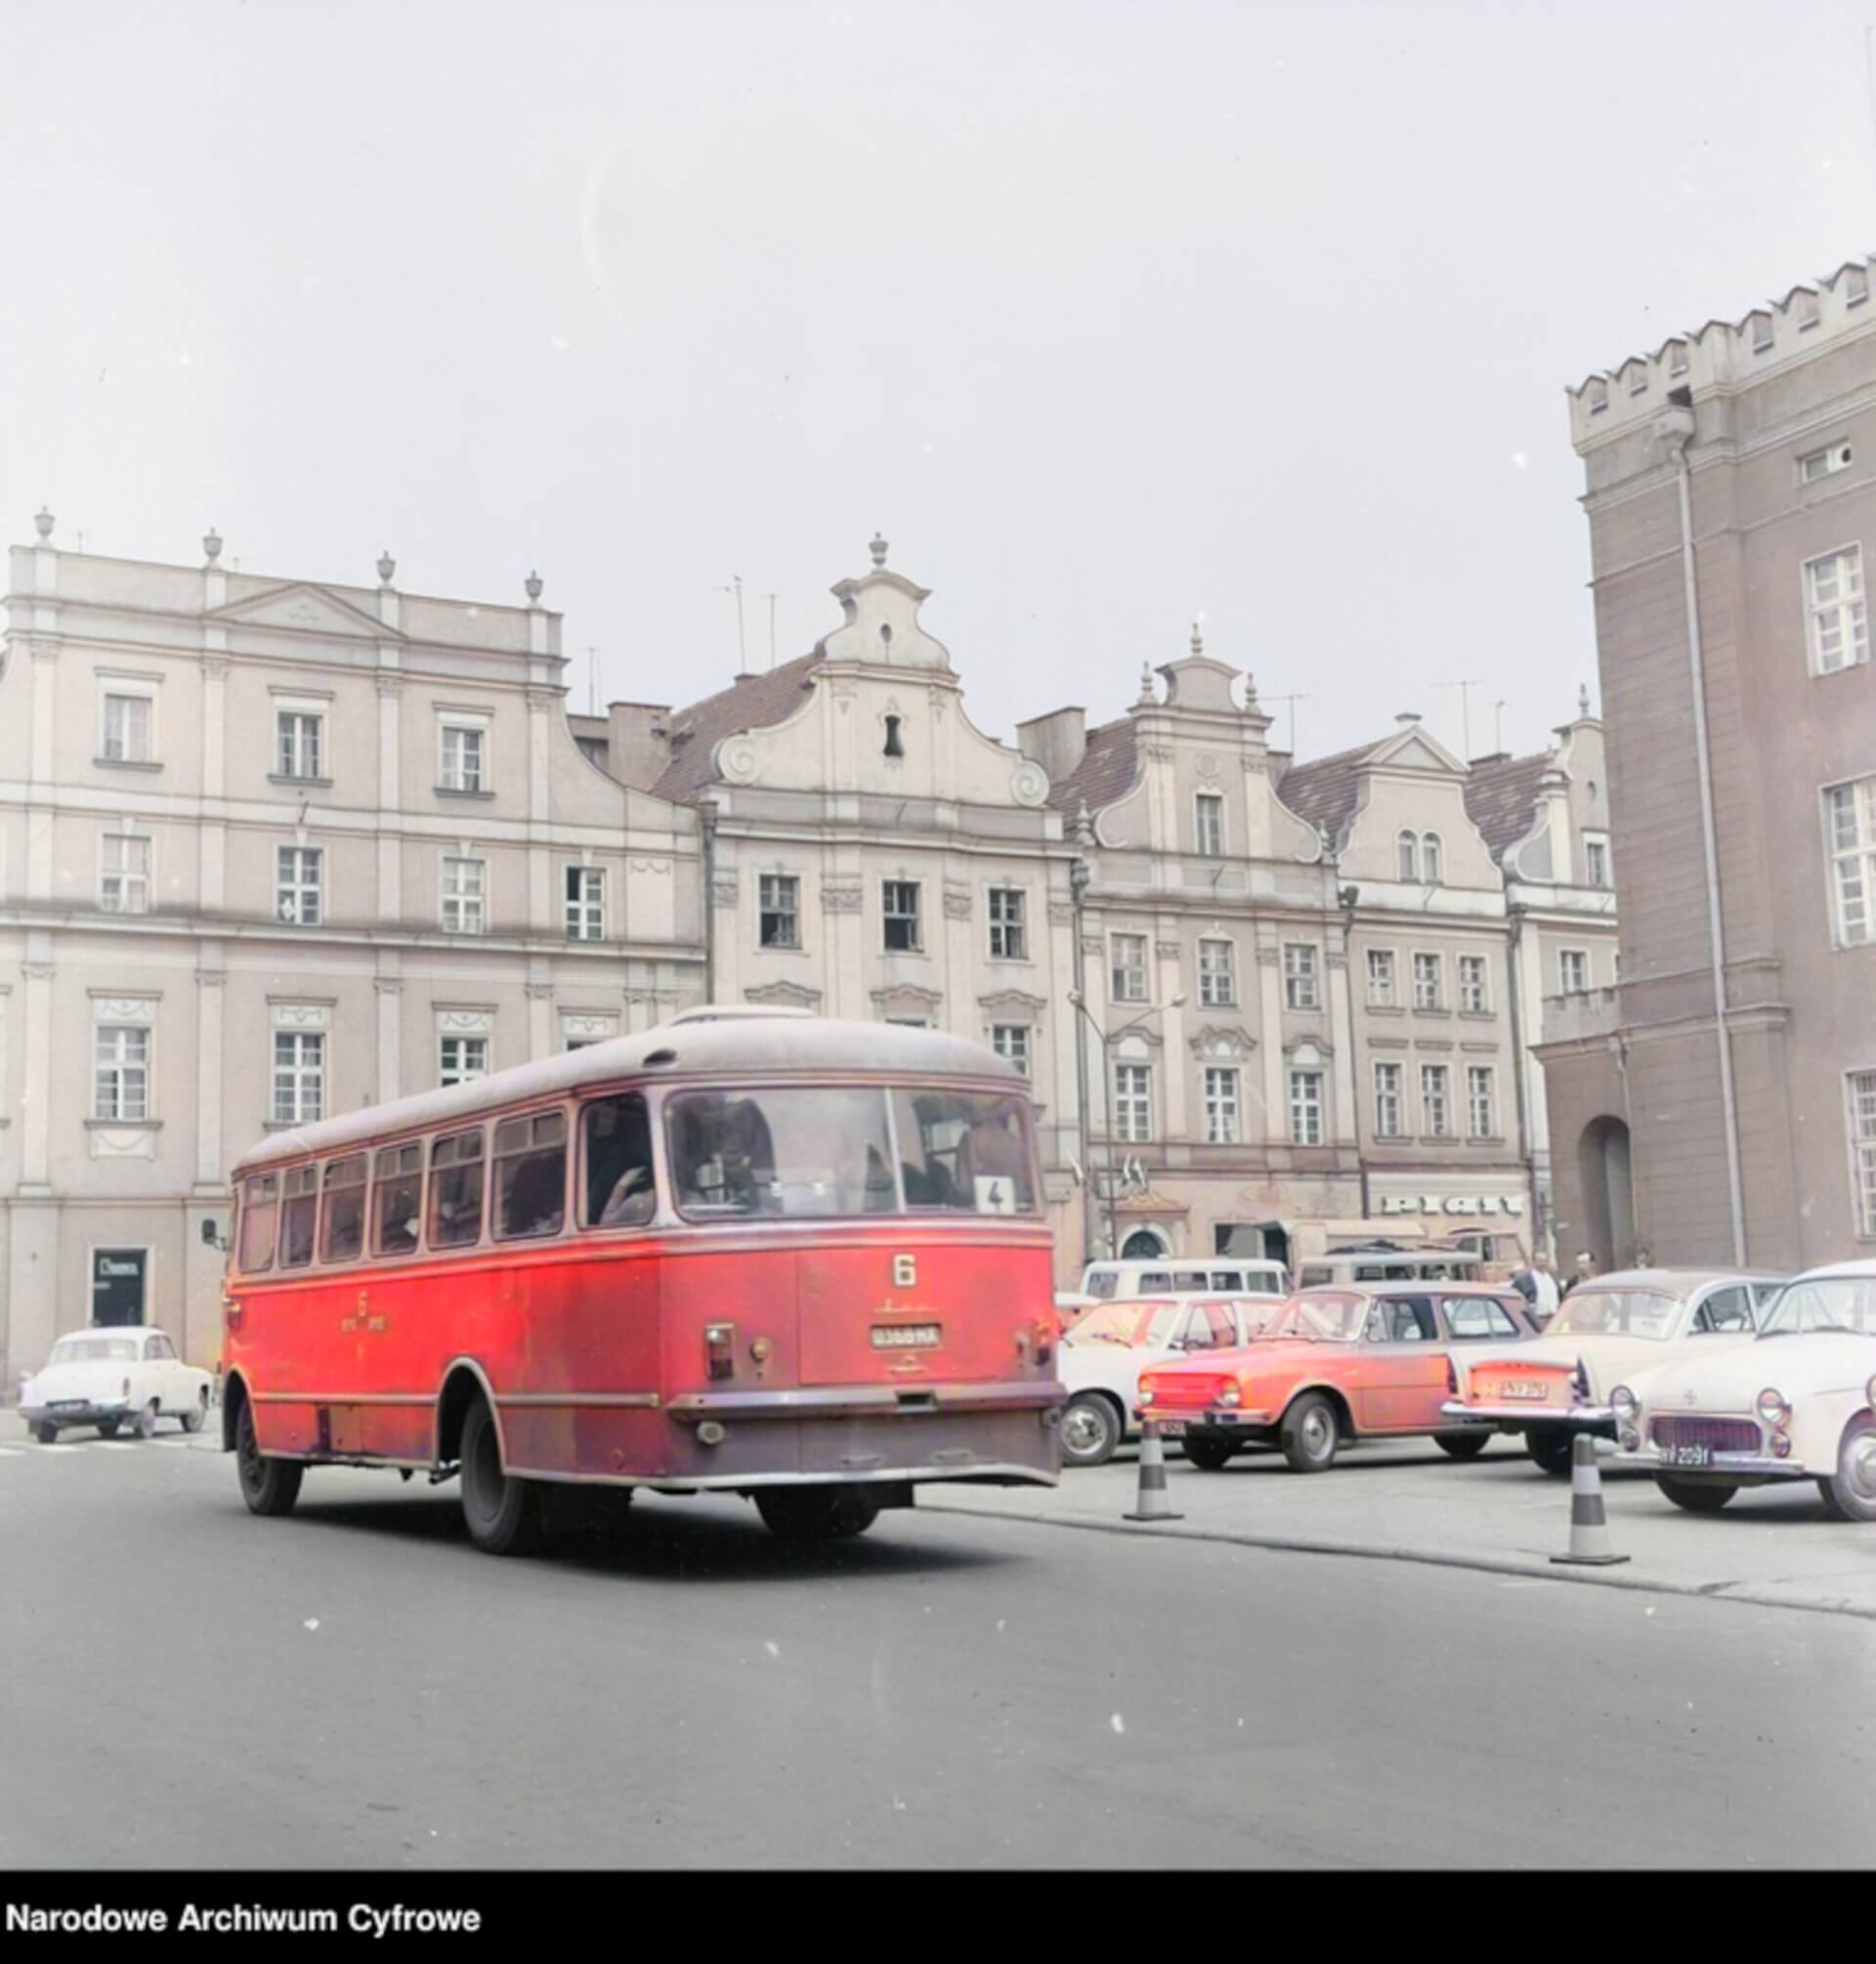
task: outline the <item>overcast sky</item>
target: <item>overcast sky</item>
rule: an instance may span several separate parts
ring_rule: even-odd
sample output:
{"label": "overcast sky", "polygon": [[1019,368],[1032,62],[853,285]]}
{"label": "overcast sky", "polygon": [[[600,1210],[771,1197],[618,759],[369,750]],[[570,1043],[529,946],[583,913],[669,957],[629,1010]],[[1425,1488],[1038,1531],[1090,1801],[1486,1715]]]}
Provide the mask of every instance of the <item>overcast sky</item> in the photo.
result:
{"label": "overcast sky", "polygon": [[1285,741],[1292,692],[1304,755],[1376,737],[1413,707],[1458,749],[1460,678],[1473,678],[1471,745],[1533,748],[1596,678],[1586,541],[1562,388],[1684,327],[1748,308],[1876,245],[1876,167],[1862,5],[866,5],[223,4],[7,0],[0,195],[0,516],[15,541],[45,500],[66,546],[192,563],[211,522],[244,570],[364,583],[388,544],[406,591],[518,602],[531,565],[564,614],[576,706],[597,647],[602,697],[688,703],[737,670],[732,576],[743,577],[750,667],[767,665],[771,592],[781,660],[804,651],[839,618],[827,587],[863,570],[879,528],[962,675],[972,718],[994,733],[1069,701],[1105,720],[1135,697],[1140,665],[1178,658],[1199,614],[1210,653],[1251,670]]}

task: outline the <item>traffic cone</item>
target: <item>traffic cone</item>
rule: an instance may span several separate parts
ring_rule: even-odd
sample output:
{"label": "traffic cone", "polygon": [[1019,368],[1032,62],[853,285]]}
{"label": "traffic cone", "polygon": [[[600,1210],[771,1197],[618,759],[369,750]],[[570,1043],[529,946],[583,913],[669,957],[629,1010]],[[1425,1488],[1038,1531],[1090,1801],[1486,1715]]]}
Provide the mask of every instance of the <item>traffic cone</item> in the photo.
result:
{"label": "traffic cone", "polygon": [[1605,1514],[1593,1435],[1578,1431],[1573,1442],[1571,1475],[1571,1520],[1569,1553],[1551,1557],[1552,1562],[1581,1565],[1609,1565],[1628,1561],[1629,1556],[1611,1553]]}
{"label": "traffic cone", "polygon": [[1149,1419],[1143,1422],[1139,1458],[1139,1473],[1135,1510],[1122,1516],[1128,1520],[1144,1522],[1173,1520],[1184,1517],[1171,1510],[1169,1500],[1163,1448],[1157,1424]]}

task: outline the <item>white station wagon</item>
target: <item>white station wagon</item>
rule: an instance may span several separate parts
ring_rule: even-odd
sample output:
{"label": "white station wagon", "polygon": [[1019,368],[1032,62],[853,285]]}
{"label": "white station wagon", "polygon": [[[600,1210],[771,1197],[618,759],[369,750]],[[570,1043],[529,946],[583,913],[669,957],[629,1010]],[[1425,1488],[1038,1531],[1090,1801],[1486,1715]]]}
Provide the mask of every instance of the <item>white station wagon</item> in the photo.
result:
{"label": "white station wagon", "polygon": [[1618,1430],[1618,1463],[1648,1468],[1666,1499],[1690,1512],[1713,1513],[1726,1506],[1741,1486],[1813,1478],[1829,1514],[1839,1518],[1876,1522],[1876,1261],[1862,1260],[1814,1268],[1791,1280],[1771,1306],[1758,1340],[1708,1358],[1687,1357],[1615,1387],[1609,1395]]}
{"label": "white station wagon", "polygon": [[135,1327],[94,1329],[63,1336],[55,1344],[47,1365],[21,1385],[21,1410],[34,1436],[45,1445],[54,1442],[62,1429],[92,1426],[108,1438],[129,1423],[146,1438],[153,1434],[158,1418],[177,1418],[187,1432],[200,1431],[209,1407],[212,1379],[207,1371],[183,1363],[164,1332]]}

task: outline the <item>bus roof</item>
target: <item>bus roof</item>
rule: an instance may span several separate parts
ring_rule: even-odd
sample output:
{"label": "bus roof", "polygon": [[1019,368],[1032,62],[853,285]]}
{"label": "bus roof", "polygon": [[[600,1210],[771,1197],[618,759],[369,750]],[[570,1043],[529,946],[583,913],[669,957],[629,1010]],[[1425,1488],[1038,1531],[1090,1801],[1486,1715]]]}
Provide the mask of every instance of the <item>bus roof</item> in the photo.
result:
{"label": "bus roof", "polygon": [[1028,1094],[1028,1080],[1011,1064],[982,1045],[945,1033],[872,1021],[747,1017],[671,1022],[471,1080],[274,1134],[236,1160],[234,1178],[258,1168],[475,1118],[501,1107],[647,1073],[655,1078],[815,1073],[1002,1080]]}

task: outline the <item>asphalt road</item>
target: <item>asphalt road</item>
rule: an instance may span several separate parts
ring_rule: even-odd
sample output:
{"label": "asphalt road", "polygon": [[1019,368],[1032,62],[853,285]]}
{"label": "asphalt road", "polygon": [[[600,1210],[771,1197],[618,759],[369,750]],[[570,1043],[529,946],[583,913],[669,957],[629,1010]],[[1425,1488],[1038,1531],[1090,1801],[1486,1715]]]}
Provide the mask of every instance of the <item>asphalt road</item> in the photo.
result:
{"label": "asphalt road", "polygon": [[346,1470],[312,1473],[293,1517],[258,1521],[241,1508],[230,1459],[179,1442],[0,1451],[0,1866],[376,1866],[690,1865],[1866,1864],[1876,1628],[1858,1619],[1627,1591],[933,1513],[886,1515],[867,1538],[808,1557],[784,1551],[736,1501],[650,1501],[617,1523],[572,1523],[538,1559],[482,1558],[461,1533],[454,1492]]}

